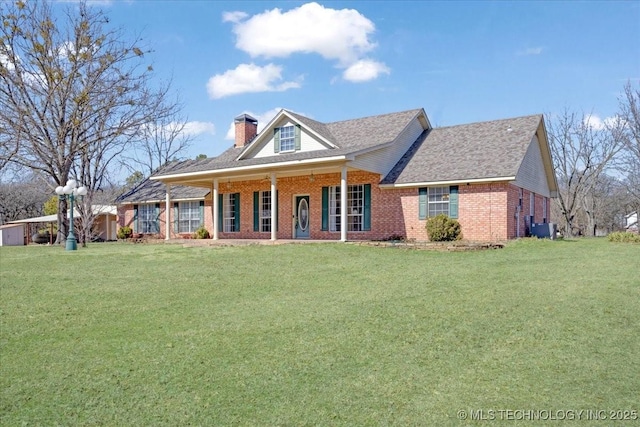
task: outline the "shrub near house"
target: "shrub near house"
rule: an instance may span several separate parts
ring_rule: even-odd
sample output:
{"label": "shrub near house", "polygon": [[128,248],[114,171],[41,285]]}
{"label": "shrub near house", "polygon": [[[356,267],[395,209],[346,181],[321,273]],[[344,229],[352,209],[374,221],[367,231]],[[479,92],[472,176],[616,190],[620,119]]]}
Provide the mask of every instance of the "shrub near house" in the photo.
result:
{"label": "shrub near house", "polygon": [[118,229],[117,234],[118,239],[124,240],[130,238],[133,232],[131,228],[127,226],[123,226]]}
{"label": "shrub near house", "polygon": [[462,239],[462,234],[460,225],[458,221],[450,218],[444,214],[440,214],[427,220],[426,228],[430,241],[438,242],[445,241],[453,241]]}
{"label": "shrub near house", "polygon": [[611,233],[607,236],[609,241],[613,242],[632,243],[640,243],[640,235],[632,232],[615,232]]}

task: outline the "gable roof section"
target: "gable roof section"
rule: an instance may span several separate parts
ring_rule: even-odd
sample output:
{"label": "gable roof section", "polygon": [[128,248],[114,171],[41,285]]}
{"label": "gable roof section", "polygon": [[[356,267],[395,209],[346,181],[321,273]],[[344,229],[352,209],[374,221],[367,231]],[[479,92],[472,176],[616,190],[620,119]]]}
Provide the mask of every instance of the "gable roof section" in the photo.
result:
{"label": "gable roof section", "polygon": [[273,137],[274,131],[279,127],[275,125],[282,123],[283,119],[301,125],[307,133],[314,135],[319,141],[323,145],[330,149],[337,147],[331,142],[332,138],[330,134],[326,129],[326,125],[285,109],[281,109],[268,124],[264,127],[260,133],[245,146],[235,160],[244,160],[254,158],[258,152],[264,149],[264,145]]}
{"label": "gable roof section", "polygon": [[423,109],[415,109],[401,112],[344,121],[331,123],[327,124],[327,128],[335,138],[336,144],[342,147],[348,147],[352,153],[366,151],[369,149],[376,149],[386,144],[394,141],[408,125],[414,119],[421,114],[425,117],[426,126],[430,127]]}
{"label": "gable roof section", "polygon": [[431,129],[420,137],[380,183],[392,186],[405,186],[430,183],[466,181],[486,181],[515,178],[528,147],[542,120],[541,114],[521,117]]}
{"label": "gable roof section", "polygon": [[230,169],[239,167],[263,165],[274,165],[290,161],[321,159],[341,156],[345,158],[367,150],[379,148],[394,141],[414,118],[422,114],[426,120],[426,115],[422,109],[416,109],[400,112],[330,123],[321,123],[297,114],[283,110],[289,117],[298,122],[303,127],[320,136],[335,147],[323,150],[276,154],[272,156],[256,158],[241,158],[252,146],[260,144],[263,138],[269,138],[271,134],[267,127],[245,148],[230,148],[215,158],[196,161],[167,170],[158,171],[150,179],[161,179],[182,174]]}

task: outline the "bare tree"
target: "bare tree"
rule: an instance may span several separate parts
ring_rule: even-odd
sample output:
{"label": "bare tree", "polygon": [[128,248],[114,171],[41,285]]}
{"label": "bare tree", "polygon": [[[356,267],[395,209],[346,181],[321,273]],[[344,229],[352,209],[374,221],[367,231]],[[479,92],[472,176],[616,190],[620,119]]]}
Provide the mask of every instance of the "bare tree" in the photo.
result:
{"label": "bare tree", "polygon": [[[7,166],[18,151],[19,145],[18,140],[14,140],[9,137],[9,133],[2,128],[2,123],[0,123],[0,171],[4,170],[5,166]],[[0,56],[0,63],[2,62],[2,58]]]}
{"label": "bare tree", "polygon": [[630,199],[627,213],[636,212],[640,212],[640,88],[634,88],[629,80],[624,88],[624,95],[619,99],[618,126],[616,127],[617,135],[624,143],[624,155],[621,169],[626,178],[627,189]]}
{"label": "bare tree", "polygon": [[595,235],[598,233],[607,234],[614,231],[618,231],[622,229],[624,217],[629,203],[629,199],[624,182],[613,176],[603,173],[596,179],[592,188],[582,199],[582,204],[583,214],[581,219],[582,227],[590,234]]}
{"label": "bare tree", "polygon": [[[567,236],[570,237],[580,232],[595,235],[597,225],[596,221],[597,213],[593,206],[594,197],[590,201],[588,196],[593,196],[600,178],[612,165],[612,161],[622,148],[623,144],[609,129],[596,129],[590,124],[589,117],[565,110],[556,120],[549,121],[549,134],[555,169],[559,184],[559,196],[556,200],[563,222],[562,228]],[[586,223],[577,228],[575,221],[579,213],[586,215]]]}
{"label": "bare tree", "polygon": [[10,221],[39,216],[43,215],[44,204],[50,195],[44,191],[42,183],[39,179],[32,174],[28,174],[19,181],[0,183],[0,225]]}
{"label": "bare tree", "polygon": [[[0,123],[3,159],[41,173],[50,179],[51,189],[64,184],[73,171],[81,175],[75,177],[94,191],[100,180],[96,174],[105,172],[111,161],[137,138],[145,124],[159,120],[175,112],[175,104],[168,103],[168,85],[151,88],[152,68],[142,63],[145,52],[140,48],[141,38],[125,39],[121,31],[109,28],[107,17],[99,10],[91,8],[83,1],[68,7],[63,19],[56,19],[48,2],[17,1],[13,3],[0,2],[0,13],[4,21],[0,27]],[[68,235],[67,204],[62,198],[58,211],[58,242]],[[84,174],[91,169],[92,176]]]}
{"label": "bare tree", "polygon": [[182,154],[190,147],[193,137],[187,132],[187,119],[182,117],[177,111],[170,116],[162,117],[155,121],[145,124],[141,130],[140,139],[136,142],[131,156],[124,159],[123,164],[132,173],[139,171],[147,176],[152,174],[158,167],[163,165],[172,160],[179,159]]}

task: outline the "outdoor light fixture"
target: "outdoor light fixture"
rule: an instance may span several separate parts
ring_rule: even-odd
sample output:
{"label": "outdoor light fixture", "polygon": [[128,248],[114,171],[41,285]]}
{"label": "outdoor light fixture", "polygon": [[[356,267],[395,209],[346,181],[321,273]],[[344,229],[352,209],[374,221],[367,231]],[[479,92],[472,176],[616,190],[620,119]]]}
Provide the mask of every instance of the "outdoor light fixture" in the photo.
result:
{"label": "outdoor light fixture", "polygon": [[70,212],[69,233],[66,240],[66,250],[77,250],[77,241],[74,232],[74,221],[73,217],[75,202],[75,198],[85,196],[87,193],[87,188],[83,186],[78,187],[75,180],[72,179],[67,181],[66,186],[58,186],[55,190],[61,201],[68,197],[70,208]]}

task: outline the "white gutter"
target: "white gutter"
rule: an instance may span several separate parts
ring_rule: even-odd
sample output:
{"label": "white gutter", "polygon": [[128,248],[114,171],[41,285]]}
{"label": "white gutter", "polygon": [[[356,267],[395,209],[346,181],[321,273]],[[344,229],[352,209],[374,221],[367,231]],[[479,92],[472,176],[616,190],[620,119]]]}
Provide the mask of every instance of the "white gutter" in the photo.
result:
{"label": "white gutter", "polygon": [[411,183],[393,184],[384,184],[378,185],[382,189],[402,188],[419,187],[432,186],[464,184],[479,183],[501,182],[506,181],[513,181],[517,178],[514,176],[506,177],[484,178],[461,180],[439,181],[432,181]]}
{"label": "white gutter", "polygon": [[221,169],[215,169],[203,171],[165,175],[161,175],[154,177],[150,177],[150,179],[155,180],[178,178],[196,177],[210,175],[212,174],[217,175],[228,173],[269,169],[275,169],[281,167],[311,164],[318,163],[324,163],[342,160],[349,160],[348,155],[343,155],[337,156],[317,159],[317,158],[312,159],[294,160],[284,162],[260,164]]}

